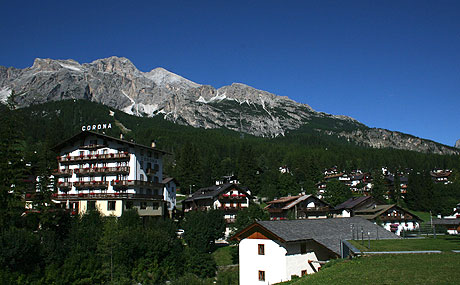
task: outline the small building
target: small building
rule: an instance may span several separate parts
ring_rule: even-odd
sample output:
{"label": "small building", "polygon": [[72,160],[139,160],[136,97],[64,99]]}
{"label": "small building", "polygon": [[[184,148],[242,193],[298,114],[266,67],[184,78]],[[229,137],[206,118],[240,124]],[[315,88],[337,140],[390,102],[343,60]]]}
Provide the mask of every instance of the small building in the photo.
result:
{"label": "small building", "polygon": [[358,197],[353,197],[342,203],[336,206],[334,209],[336,213],[336,217],[352,217],[355,215],[355,211],[360,209],[364,209],[373,205],[375,205],[375,200],[370,196],[362,196]]}
{"label": "small building", "polygon": [[422,221],[419,217],[412,213],[394,204],[390,205],[375,205],[362,209],[354,211],[355,216],[364,218],[370,221],[377,223],[381,223],[385,229],[394,233],[400,235],[402,230],[413,230],[418,229]]}
{"label": "small building", "polygon": [[54,202],[69,210],[74,214],[82,214],[91,209],[97,209],[104,215],[113,215],[119,217],[127,209],[136,208],[141,217],[164,217],[168,211],[165,196],[169,197],[170,201],[175,201],[175,192],[164,193],[163,174],[163,156],[168,153],[153,147],[146,146],[90,131],[82,131],[82,132],[62,142],[54,148],[59,154],[58,159],[58,167],[53,174],[56,178],[57,191],[52,198]]}
{"label": "small building", "polygon": [[176,201],[177,187],[177,183],[175,179],[170,177],[166,177],[168,178],[164,178],[161,182],[164,186],[163,194],[163,198],[166,203],[166,207],[171,214],[176,208]]}
{"label": "small building", "polygon": [[265,208],[269,213],[271,220],[298,219],[321,218],[327,218],[332,208],[329,204],[320,199],[313,195],[299,195],[293,196],[284,197],[268,202]]}
{"label": "small building", "polygon": [[240,285],[265,284],[272,284],[290,280],[294,276],[301,276],[317,272],[323,263],[341,256],[341,240],[351,240],[355,236],[351,229],[361,229],[367,233],[371,239],[395,239],[399,237],[362,218],[354,217],[351,218],[319,219],[312,219],[277,221],[262,221],[256,222],[234,235],[231,239],[239,242],[239,277]]}
{"label": "small building", "polygon": [[449,178],[452,173],[452,171],[447,169],[446,170],[442,169],[435,169],[437,170],[430,171],[430,176],[431,174],[432,180],[436,183],[448,184],[450,183]]}
{"label": "small building", "polygon": [[[191,211],[205,211],[213,209],[219,209],[224,211],[224,217],[228,225],[234,223],[238,212],[248,207],[252,197],[250,191],[246,188],[238,184],[228,183],[216,185],[200,189],[182,201],[182,208],[184,214]],[[227,226],[226,235],[228,236],[230,232],[230,226]]]}

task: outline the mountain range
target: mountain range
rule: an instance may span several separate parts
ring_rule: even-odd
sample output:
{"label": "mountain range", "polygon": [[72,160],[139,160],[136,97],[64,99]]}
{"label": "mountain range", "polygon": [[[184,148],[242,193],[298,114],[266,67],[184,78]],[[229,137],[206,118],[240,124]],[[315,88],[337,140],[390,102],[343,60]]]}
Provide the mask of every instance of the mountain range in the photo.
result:
{"label": "mountain range", "polygon": [[15,94],[15,102],[19,108],[51,101],[73,99],[82,99],[98,102],[133,115],[142,116],[161,116],[176,123],[201,128],[224,128],[263,137],[287,136],[290,132],[302,131],[330,135],[365,146],[377,148],[392,148],[439,154],[460,154],[458,149],[398,132],[368,127],[354,119],[343,115],[333,115],[315,111],[309,105],[296,102],[284,96],[280,96],[239,83],[235,83],[217,89],[211,86],[196,83],[161,68],[156,68],[148,72],[139,71],[128,59],[120,57],[110,57],[83,64],[70,60],[36,59],[32,67],[21,69],[0,66],[0,101],[6,102],[11,93]]}

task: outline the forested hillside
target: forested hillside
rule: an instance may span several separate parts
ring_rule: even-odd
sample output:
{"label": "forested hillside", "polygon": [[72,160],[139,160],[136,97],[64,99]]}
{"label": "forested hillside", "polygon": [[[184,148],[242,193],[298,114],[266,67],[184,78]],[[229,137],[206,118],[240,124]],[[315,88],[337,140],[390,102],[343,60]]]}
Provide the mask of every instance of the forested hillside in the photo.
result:
{"label": "forested hillside", "polygon": [[[134,140],[139,143],[149,145],[152,141],[156,141],[157,147],[173,153],[165,159],[166,175],[176,177],[183,188],[188,190],[191,184],[193,189],[212,184],[214,180],[224,175],[236,174],[243,183],[251,188],[254,193],[270,197],[297,193],[302,189],[308,192],[314,192],[314,184],[321,180],[323,170],[333,166],[346,171],[357,169],[372,172],[384,166],[393,171],[413,169],[417,173],[439,168],[460,169],[460,158],[455,155],[438,155],[391,149],[376,149],[360,146],[339,138],[301,130],[290,132],[286,136],[274,138],[262,138],[223,129],[204,129],[174,124],[159,117],[147,118],[133,116],[110,108],[103,105],[82,100],[70,100],[48,103],[11,111],[15,118],[15,129],[22,134],[29,154],[35,151],[46,154],[50,165],[55,164],[55,154],[51,152],[50,148],[66,138],[80,132],[83,125],[102,123],[112,123],[112,129],[105,130],[106,134],[118,138],[122,132],[125,139]],[[291,175],[284,175],[279,172],[279,166],[288,166]],[[2,116],[10,117],[8,109],[2,105]]]}

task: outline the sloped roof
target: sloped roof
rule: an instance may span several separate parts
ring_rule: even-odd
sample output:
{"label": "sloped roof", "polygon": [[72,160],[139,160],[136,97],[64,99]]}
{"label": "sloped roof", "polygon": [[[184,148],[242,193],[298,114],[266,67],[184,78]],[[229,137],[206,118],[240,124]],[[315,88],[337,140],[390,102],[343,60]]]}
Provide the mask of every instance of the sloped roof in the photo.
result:
{"label": "sloped roof", "polygon": [[84,137],[91,135],[101,138],[118,142],[124,144],[131,145],[129,146],[137,147],[153,151],[158,152],[165,154],[171,154],[171,153],[161,150],[147,146],[128,141],[113,137],[103,134],[91,131],[81,131],[81,132],[65,140],[52,148],[53,150],[57,151],[61,149],[66,145]]}
{"label": "sloped roof", "polygon": [[281,209],[286,210],[287,210],[291,208],[301,202],[306,200],[311,197],[312,198],[321,202],[329,206],[331,206],[330,205],[317,197],[313,195],[301,195],[299,198],[294,201],[293,201]]}
{"label": "sloped roof", "polygon": [[389,210],[393,208],[397,208],[399,211],[407,213],[414,217],[416,220],[423,221],[419,217],[411,212],[400,207],[395,204],[390,204],[392,205],[376,205],[363,209],[362,209],[355,211],[355,215],[366,219],[371,220],[375,219],[382,214]]}
{"label": "sloped roof", "polygon": [[[340,254],[340,240],[349,240],[353,239],[353,234],[356,238],[356,230],[360,233],[362,229],[365,234],[370,233],[370,238],[375,239],[379,236],[379,239],[398,239],[398,236],[371,222],[360,217],[353,217],[349,218],[313,219],[274,221],[259,221],[236,234],[232,239],[243,239],[246,230],[255,226],[259,226],[268,231],[278,238],[282,242],[298,242],[306,240],[314,240],[337,254]],[[354,233],[351,232],[354,228]]]}
{"label": "sloped roof", "polygon": [[340,204],[335,207],[335,210],[349,209],[353,209],[358,206],[365,201],[373,198],[370,196],[362,196],[358,197],[353,197],[344,202]]}
{"label": "sloped roof", "polygon": [[218,196],[222,193],[229,191],[232,187],[239,190],[239,191],[244,192],[249,198],[250,196],[247,192],[247,188],[241,186],[236,184],[230,183],[224,183],[226,184],[219,185],[215,185],[208,187],[202,188],[193,193],[192,196],[187,198],[183,200],[183,202],[187,202],[195,200],[204,199],[213,199]]}
{"label": "sloped roof", "polygon": [[299,198],[300,197],[302,196],[298,195],[296,196],[290,196],[282,197],[278,199],[271,201],[267,202],[267,204],[271,204],[282,203],[290,202]]}

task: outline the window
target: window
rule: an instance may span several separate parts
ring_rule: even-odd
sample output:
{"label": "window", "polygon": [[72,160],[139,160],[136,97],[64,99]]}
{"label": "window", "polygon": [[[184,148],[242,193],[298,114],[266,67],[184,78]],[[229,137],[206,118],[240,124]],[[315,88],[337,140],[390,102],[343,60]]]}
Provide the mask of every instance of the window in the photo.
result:
{"label": "window", "polygon": [[265,255],[264,244],[258,244],[258,255]]}
{"label": "window", "polygon": [[147,207],[147,202],[141,202],[140,207],[140,209],[146,209]]}
{"label": "window", "polygon": [[159,208],[159,203],[154,202],[153,205],[153,209],[156,210]]}
{"label": "window", "polygon": [[261,281],[265,281],[265,271],[263,271],[259,270],[258,273],[258,280]]}
{"label": "window", "polygon": [[116,201],[108,201],[108,203],[107,210],[110,211],[114,211],[116,207]]}
{"label": "window", "polygon": [[143,156],[144,154],[144,150],[142,148],[140,151],[140,155]]}
{"label": "window", "polygon": [[140,179],[138,180],[143,181],[144,181],[144,175],[142,174],[140,174]]}
{"label": "window", "polygon": [[95,140],[90,140],[90,145],[97,145],[97,139]]}

